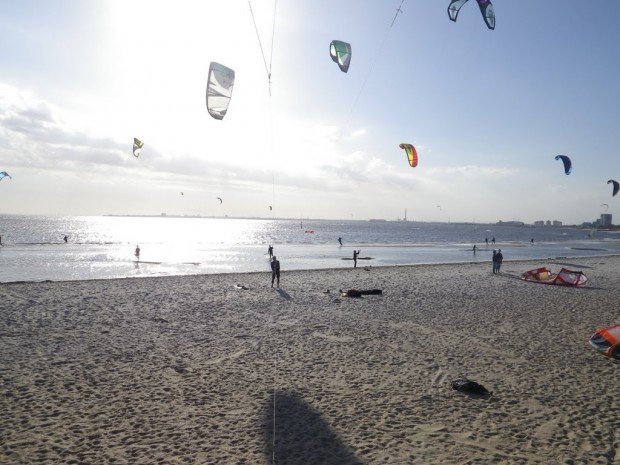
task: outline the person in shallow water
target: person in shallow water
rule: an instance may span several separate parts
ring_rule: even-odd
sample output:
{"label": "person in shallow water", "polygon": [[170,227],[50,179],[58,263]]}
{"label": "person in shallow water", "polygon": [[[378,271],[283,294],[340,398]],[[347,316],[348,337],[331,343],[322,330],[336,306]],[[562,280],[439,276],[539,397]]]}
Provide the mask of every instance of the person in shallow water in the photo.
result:
{"label": "person in shallow water", "polygon": [[137,245],[135,250],[134,254],[138,261],[140,258],[140,249],[139,245]]}
{"label": "person in shallow water", "polygon": [[477,249],[477,247],[474,243],[473,248],[473,253],[475,256]]}
{"label": "person in shallow water", "polygon": [[68,237],[66,234],[63,239],[65,244],[66,243],[68,242]]}
{"label": "person in shallow water", "polygon": [[268,252],[267,252],[270,258],[271,259],[273,255],[273,246],[271,245],[269,245],[268,250]]}
{"label": "person in shallow water", "polygon": [[340,236],[338,239],[338,241],[340,246],[344,245],[342,244],[342,240]]}
{"label": "person in shallow water", "polygon": [[274,255],[271,262],[272,277],[271,282],[271,287],[273,288],[274,281],[277,279],[277,286],[279,289],[280,275],[280,263],[276,256]]}
{"label": "person in shallow water", "polygon": [[357,264],[358,255],[360,254],[361,250],[354,250],[353,252],[354,268],[356,268]]}

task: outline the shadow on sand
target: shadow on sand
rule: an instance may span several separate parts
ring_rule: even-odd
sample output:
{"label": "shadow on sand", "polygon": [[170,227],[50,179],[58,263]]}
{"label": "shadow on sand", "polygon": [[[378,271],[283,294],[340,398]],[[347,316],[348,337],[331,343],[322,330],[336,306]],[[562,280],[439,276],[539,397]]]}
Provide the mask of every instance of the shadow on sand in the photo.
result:
{"label": "shadow on sand", "polygon": [[284,299],[285,300],[292,300],[292,298],[285,290],[278,288],[277,287],[276,291],[280,297]]}
{"label": "shadow on sand", "polygon": [[341,440],[317,410],[303,400],[297,393],[288,391],[277,391],[275,397],[275,446],[274,442],[274,402],[273,395],[264,407],[264,418],[265,430],[264,434],[266,459],[268,463],[282,465],[364,465]]}

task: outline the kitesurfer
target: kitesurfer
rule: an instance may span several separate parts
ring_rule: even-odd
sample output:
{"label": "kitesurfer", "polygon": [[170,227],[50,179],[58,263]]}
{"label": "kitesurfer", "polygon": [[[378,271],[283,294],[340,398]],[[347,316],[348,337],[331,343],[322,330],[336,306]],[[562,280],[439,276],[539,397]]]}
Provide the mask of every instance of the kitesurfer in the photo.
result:
{"label": "kitesurfer", "polygon": [[503,261],[503,255],[501,251],[501,249],[499,249],[497,253],[495,258],[496,260],[496,265],[497,273],[500,273],[500,269]]}
{"label": "kitesurfer", "polygon": [[338,239],[338,241],[340,246],[344,245],[342,244],[342,240],[340,236]]}
{"label": "kitesurfer", "polygon": [[270,259],[271,259],[273,255],[273,246],[271,245],[269,245],[267,254],[268,252]]}
{"label": "kitesurfer", "polygon": [[275,255],[272,257],[271,266],[272,274],[271,287],[273,288],[274,281],[275,281],[277,277],[277,288],[279,288],[280,274],[280,264],[279,259],[278,261]]}
{"label": "kitesurfer", "polygon": [[495,274],[497,270],[497,260],[496,262],[497,251],[495,250],[493,250],[492,255],[492,270],[493,274]]}
{"label": "kitesurfer", "polygon": [[137,245],[135,250],[134,254],[138,261],[139,261],[140,257],[140,249],[139,245]]}
{"label": "kitesurfer", "polygon": [[357,264],[357,260],[359,253],[360,255],[361,250],[354,250],[353,252],[354,268],[356,268]]}

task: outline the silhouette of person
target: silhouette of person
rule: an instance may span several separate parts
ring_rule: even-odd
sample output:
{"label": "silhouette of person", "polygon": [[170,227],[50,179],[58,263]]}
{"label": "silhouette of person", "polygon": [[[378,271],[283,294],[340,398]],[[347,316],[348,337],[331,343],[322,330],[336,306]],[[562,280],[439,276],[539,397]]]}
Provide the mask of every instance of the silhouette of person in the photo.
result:
{"label": "silhouette of person", "polygon": [[474,243],[473,248],[473,253],[475,256],[477,249],[477,247]]}
{"label": "silhouette of person", "polygon": [[357,264],[358,255],[360,254],[361,250],[354,250],[353,252],[354,268],[356,268]]}
{"label": "silhouette of person", "polygon": [[488,246],[489,241],[487,236],[485,239],[486,246],[487,245]]}
{"label": "silhouette of person", "polygon": [[341,236],[340,238],[339,236],[338,241],[341,247],[343,245],[342,242]]}
{"label": "silhouette of person", "polygon": [[503,261],[503,255],[501,251],[501,249],[499,249],[497,254],[496,255],[495,260],[496,258],[496,265],[497,273],[500,273],[500,269]]}
{"label": "silhouette of person", "polygon": [[138,261],[140,258],[140,248],[137,244],[134,254]]}
{"label": "silhouette of person", "polygon": [[496,260],[497,255],[497,251],[495,250],[493,250],[492,257],[492,268],[493,274],[495,274],[497,270],[497,258]]}
{"label": "silhouette of person", "polygon": [[491,240],[491,241],[494,245],[496,241],[494,236]]}
{"label": "silhouette of person", "polygon": [[271,245],[269,245],[267,254],[268,252],[270,259],[271,259],[273,255],[273,246]]}
{"label": "silhouette of person", "polygon": [[271,287],[273,288],[274,281],[275,281],[277,277],[277,286],[279,289],[280,275],[280,263],[277,259],[275,255],[274,255],[271,262],[272,277],[271,282]]}
{"label": "silhouette of person", "polygon": [[68,237],[66,234],[63,239],[65,244],[66,243],[68,242]]}

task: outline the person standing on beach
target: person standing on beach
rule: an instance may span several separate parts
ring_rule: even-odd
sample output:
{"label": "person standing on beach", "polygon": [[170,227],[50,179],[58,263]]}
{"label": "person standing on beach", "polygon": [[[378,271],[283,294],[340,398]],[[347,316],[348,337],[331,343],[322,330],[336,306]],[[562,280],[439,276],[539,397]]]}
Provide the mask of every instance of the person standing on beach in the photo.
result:
{"label": "person standing on beach", "polygon": [[140,249],[139,245],[137,245],[135,250],[134,254],[138,261],[139,261],[140,257]]}
{"label": "person standing on beach", "polygon": [[497,255],[497,251],[495,250],[493,250],[492,257],[492,270],[493,274],[495,274],[497,269],[497,263],[496,259]]}
{"label": "person standing on beach", "polygon": [[271,245],[269,245],[268,250],[269,258],[271,259],[273,255],[273,246]]}
{"label": "person standing on beach", "polygon": [[279,288],[280,276],[280,263],[277,259],[275,255],[274,255],[271,262],[272,277],[271,282],[271,287],[273,288],[274,281],[277,279],[277,288]]}
{"label": "person standing on beach", "polygon": [[496,258],[496,267],[497,273],[500,273],[500,269],[503,261],[503,255],[501,251],[501,249],[499,249],[497,254],[496,255],[495,260]]}

